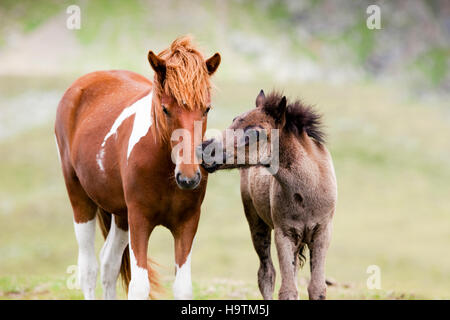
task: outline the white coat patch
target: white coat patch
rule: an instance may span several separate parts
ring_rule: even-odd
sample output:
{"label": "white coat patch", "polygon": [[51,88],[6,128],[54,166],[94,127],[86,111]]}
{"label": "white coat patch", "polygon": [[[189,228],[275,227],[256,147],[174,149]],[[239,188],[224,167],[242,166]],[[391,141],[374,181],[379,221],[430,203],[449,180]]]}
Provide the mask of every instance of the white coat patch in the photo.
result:
{"label": "white coat patch", "polygon": [[98,267],[95,252],[95,233],[96,221],[95,218],[85,223],[78,223],[74,222],[75,233],[79,248],[78,263],[78,272],[79,282],[85,298],[87,300],[95,299],[95,292],[97,273]]}
{"label": "white coat patch", "polygon": [[148,276],[148,270],[137,265],[137,261],[131,245],[130,232],[128,232],[129,238],[129,244],[131,271],[131,280],[129,284],[128,299],[131,300],[144,300],[148,299],[150,291],[150,284]]}
{"label": "white coat patch", "polygon": [[59,148],[57,140],[56,135],[54,136],[55,138],[55,143],[56,145],[58,158],[60,163],[62,163],[61,161],[61,157]]}
{"label": "white coat patch", "polygon": [[173,287],[174,298],[178,300],[187,300],[192,299],[192,291],[191,268],[191,254],[190,252],[184,264],[180,266],[176,265],[176,277],[174,282]]}
{"label": "white coat patch", "polygon": [[96,160],[99,167],[102,172],[106,171],[104,169],[103,162],[105,150],[102,147],[96,157]]}
{"label": "white coat patch", "polygon": [[146,135],[152,124],[151,109],[153,92],[150,93],[123,110],[114,122],[111,128],[105,137],[101,145],[101,148],[96,157],[97,163],[101,171],[104,171],[103,158],[104,160],[104,148],[107,141],[110,137],[117,133],[118,129],[125,120],[135,114],[132,131],[129,139],[127,153],[127,161],[134,147],[142,137]]}
{"label": "white coat patch", "polygon": [[112,215],[111,226],[106,240],[100,253],[101,267],[101,277],[103,288],[103,295],[105,300],[116,299],[116,284],[120,269],[123,253],[128,243],[129,238],[128,235],[128,231],[121,230],[115,223],[116,216]]}

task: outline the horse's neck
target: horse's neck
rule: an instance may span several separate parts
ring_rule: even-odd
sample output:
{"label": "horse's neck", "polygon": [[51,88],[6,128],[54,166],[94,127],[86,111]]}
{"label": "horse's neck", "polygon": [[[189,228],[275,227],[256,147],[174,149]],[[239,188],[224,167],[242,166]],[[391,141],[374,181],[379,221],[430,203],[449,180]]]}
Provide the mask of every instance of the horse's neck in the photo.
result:
{"label": "horse's neck", "polygon": [[[170,141],[166,141],[157,137],[157,140],[155,144],[155,152],[158,152],[159,156],[162,161],[170,161],[170,163],[172,163],[171,154]],[[154,139],[154,137],[151,137],[151,139]]]}

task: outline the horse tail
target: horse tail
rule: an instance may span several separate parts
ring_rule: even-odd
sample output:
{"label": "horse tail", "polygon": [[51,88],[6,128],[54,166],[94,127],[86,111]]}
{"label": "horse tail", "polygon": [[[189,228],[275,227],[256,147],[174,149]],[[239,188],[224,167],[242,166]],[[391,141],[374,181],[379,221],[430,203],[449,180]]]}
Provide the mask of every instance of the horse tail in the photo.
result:
{"label": "horse tail", "polygon": [[160,294],[164,292],[164,290],[162,286],[160,281],[160,277],[158,273],[153,266],[158,265],[155,261],[148,257],[147,262],[148,275],[151,289],[150,294],[150,299],[157,299],[159,295]]}
{"label": "horse tail", "polygon": [[[123,253],[121,262],[120,273],[122,280],[123,285],[127,294],[128,292],[129,284],[131,280],[131,269],[130,258],[129,245],[127,245]],[[162,293],[163,291],[161,284],[159,280],[159,275],[153,267],[156,263],[149,258],[147,264],[149,279],[151,288],[150,299],[157,299],[157,293]],[[99,209],[98,218],[100,228],[104,238],[106,239],[110,229],[112,215],[103,209]]]}

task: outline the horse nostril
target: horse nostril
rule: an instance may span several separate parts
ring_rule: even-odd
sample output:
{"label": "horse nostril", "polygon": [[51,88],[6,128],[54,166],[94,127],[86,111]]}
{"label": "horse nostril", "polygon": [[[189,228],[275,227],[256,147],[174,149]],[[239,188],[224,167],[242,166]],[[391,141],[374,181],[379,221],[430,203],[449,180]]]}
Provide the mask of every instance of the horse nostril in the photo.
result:
{"label": "horse nostril", "polygon": [[189,189],[187,190],[193,189],[197,187],[201,180],[201,174],[198,170],[193,178],[189,178],[179,173],[176,174],[176,181],[179,187],[183,189]]}

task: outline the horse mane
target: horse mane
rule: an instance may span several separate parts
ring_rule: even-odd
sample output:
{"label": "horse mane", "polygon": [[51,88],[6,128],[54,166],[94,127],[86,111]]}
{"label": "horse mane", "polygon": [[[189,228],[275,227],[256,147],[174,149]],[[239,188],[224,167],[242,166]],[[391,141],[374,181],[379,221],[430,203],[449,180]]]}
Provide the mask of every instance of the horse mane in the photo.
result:
{"label": "horse mane", "polygon": [[[298,99],[293,102],[287,101],[287,106],[285,116],[285,124],[284,129],[297,135],[298,137],[304,130],[308,136],[321,143],[325,143],[325,134],[322,128],[322,116],[310,105],[305,104],[300,100]],[[265,112],[272,116],[278,117],[277,112],[279,104],[282,100],[283,94],[279,92],[273,91],[266,97],[263,108]]]}
{"label": "horse mane", "polygon": [[153,86],[154,94],[154,106],[152,109],[152,115],[158,127],[160,136],[168,138],[167,127],[164,118],[160,99],[163,93],[173,97],[176,101],[178,105],[189,110],[195,110],[205,107],[210,97],[210,92],[211,86],[210,79],[203,54],[199,51],[193,43],[192,37],[188,35],[180,37],[173,41],[170,47],[165,49],[158,54],[158,57],[164,59],[166,64],[166,74],[162,84],[155,73]]}

